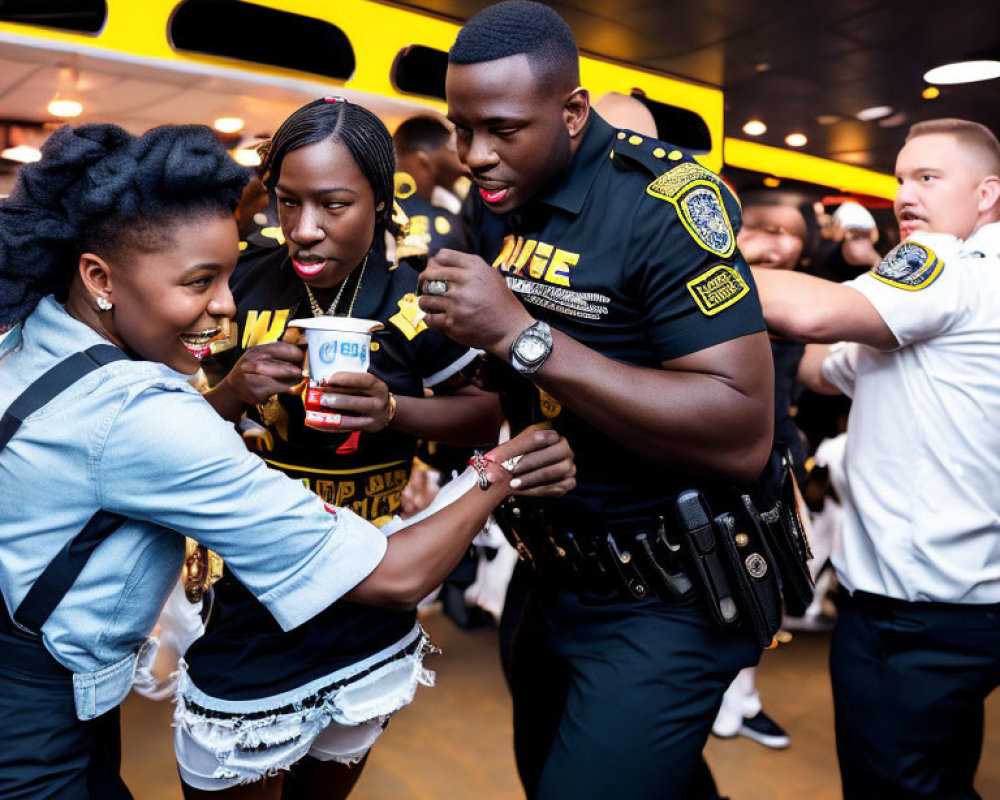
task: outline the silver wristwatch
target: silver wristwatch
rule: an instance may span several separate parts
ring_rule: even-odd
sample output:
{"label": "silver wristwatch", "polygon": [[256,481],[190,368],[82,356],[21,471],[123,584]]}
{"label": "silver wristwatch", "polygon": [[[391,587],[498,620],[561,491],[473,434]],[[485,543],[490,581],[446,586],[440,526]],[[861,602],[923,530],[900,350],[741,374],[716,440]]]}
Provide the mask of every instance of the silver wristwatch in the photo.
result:
{"label": "silver wristwatch", "polygon": [[553,343],[550,326],[546,322],[538,321],[522,331],[512,342],[509,353],[510,364],[518,372],[524,374],[533,374],[545,363],[552,351]]}

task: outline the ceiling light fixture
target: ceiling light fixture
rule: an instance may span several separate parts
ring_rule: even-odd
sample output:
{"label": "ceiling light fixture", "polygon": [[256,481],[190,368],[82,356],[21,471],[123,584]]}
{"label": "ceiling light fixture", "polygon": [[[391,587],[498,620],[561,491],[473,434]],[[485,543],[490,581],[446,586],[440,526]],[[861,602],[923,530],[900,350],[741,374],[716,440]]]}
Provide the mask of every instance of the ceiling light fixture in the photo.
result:
{"label": "ceiling light fixture", "polygon": [[260,166],[261,162],[260,156],[256,150],[251,148],[241,148],[232,152],[233,157],[240,165],[248,167],[255,167]]}
{"label": "ceiling light fixture", "polygon": [[60,99],[58,96],[48,103],[47,110],[52,115],[61,118],[73,118],[79,116],[83,110],[82,104],[78,101],[66,99]]}
{"label": "ceiling light fixture", "polygon": [[48,112],[53,116],[64,119],[79,117],[83,111],[82,103],[73,98],[77,95],[79,80],[79,69],[74,66],[60,66],[58,70],[58,82],[57,91],[47,106]]}
{"label": "ceiling light fixture", "polygon": [[806,145],[809,139],[804,134],[795,132],[790,134],[785,137],[785,143],[791,147],[802,147]]}
{"label": "ceiling light fixture", "polygon": [[835,124],[841,121],[840,115],[832,114],[825,114],[817,117],[816,120],[820,125],[826,126]]}
{"label": "ceiling light fixture", "polygon": [[41,157],[40,149],[23,144],[3,149],[0,153],[0,157],[13,161],[21,163],[30,163],[39,161]]}
{"label": "ceiling light fixture", "polygon": [[757,136],[761,135],[767,131],[767,126],[761,120],[749,120],[742,128],[743,132],[752,136]]}
{"label": "ceiling light fixture", "polygon": [[771,176],[763,178],[763,183],[765,187],[772,188],[777,188],[781,182],[778,178]]}
{"label": "ceiling light fixture", "polygon": [[872,121],[884,118],[889,116],[893,113],[893,109],[888,106],[874,106],[862,110],[856,113],[856,118],[861,121]]}
{"label": "ceiling light fixture", "polygon": [[922,92],[922,97],[929,100],[936,99],[940,94],[940,90],[935,86],[927,86]]}
{"label": "ceiling light fixture", "polygon": [[213,124],[214,128],[221,133],[228,134],[236,133],[243,129],[245,123],[243,119],[238,117],[222,117],[215,120]]}
{"label": "ceiling light fixture", "polygon": [[957,84],[989,80],[1000,77],[1000,61],[994,60],[974,60],[947,64],[931,69],[922,76],[927,83],[936,84]]}

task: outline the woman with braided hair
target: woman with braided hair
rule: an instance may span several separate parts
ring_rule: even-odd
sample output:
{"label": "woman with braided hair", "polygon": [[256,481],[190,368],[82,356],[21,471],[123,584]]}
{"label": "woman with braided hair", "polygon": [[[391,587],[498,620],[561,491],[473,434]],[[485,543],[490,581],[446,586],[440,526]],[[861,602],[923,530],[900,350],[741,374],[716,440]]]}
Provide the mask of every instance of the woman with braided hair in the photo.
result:
{"label": "woman with braided hair", "polygon": [[[110,124],[58,129],[43,148],[41,161],[23,167],[11,197],[0,205],[0,390],[0,756],[0,796],[8,800],[120,800],[131,796],[118,774],[120,755],[117,708],[130,687],[138,650],[179,573],[187,535],[218,551],[284,630],[299,626],[341,597],[364,603],[409,606],[440,581],[459,558],[493,506],[510,490],[511,474],[496,462],[530,450],[522,464],[561,446],[538,434],[503,445],[480,465],[490,486],[464,494],[454,504],[389,539],[350,510],[335,508],[247,452],[238,436],[188,383],[225,319],[236,311],[227,285],[238,253],[234,208],[247,177],[204,126],[163,126],[137,138]],[[571,467],[559,459],[556,472],[564,476]]]}
{"label": "woman with braided hair", "polygon": [[[217,356],[226,377],[206,396],[226,418],[242,421],[248,440],[269,465],[302,482],[328,502],[342,504],[379,526],[397,511],[420,438],[466,446],[496,441],[500,408],[495,396],[475,388],[464,374],[478,353],[426,328],[416,302],[418,274],[393,215],[395,156],[388,129],[370,110],[339,98],[323,98],[303,106],[282,123],[266,148],[259,174],[276,201],[285,244],[246,254],[231,285],[237,306],[232,347]],[[218,792],[226,796],[343,797],[357,781],[364,758],[391,714],[410,701],[418,684],[431,682],[421,663],[428,645],[413,610],[385,609],[341,601],[293,631],[283,631],[229,570],[215,587],[214,609],[205,633],[184,654],[175,722],[175,750],[187,798]],[[302,351],[282,338],[289,319],[325,315],[367,318],[385,325],[374,337],[370,371],[332,375],[321,398],[300,397]],[[328,416],[320,431],[305,422],[311,410]]]}

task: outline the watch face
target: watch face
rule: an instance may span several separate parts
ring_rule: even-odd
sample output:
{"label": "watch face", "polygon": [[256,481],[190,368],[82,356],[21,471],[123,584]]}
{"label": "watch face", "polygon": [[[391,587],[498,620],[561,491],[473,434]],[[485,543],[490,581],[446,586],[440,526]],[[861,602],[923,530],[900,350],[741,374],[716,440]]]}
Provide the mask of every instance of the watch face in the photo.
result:
{"label": "watch face", "polygon": [[532,363],[543,357],[547,351],[547,343],[539,337],[535,336],[526,336],[517,343],[516,352],[519,358],[528,363]]}

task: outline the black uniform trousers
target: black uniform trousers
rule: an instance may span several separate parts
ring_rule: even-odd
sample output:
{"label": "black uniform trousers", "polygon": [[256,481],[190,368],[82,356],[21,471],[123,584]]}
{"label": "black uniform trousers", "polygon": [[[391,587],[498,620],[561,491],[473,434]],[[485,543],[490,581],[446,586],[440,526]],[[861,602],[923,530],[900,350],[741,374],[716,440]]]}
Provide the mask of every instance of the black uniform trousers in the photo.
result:
{"label": "black uniform trousers", "polygon": [[741,631],[725,632],[712,626],[699,600],[692,596],[670,604],[657,599],[633,601],[557,588],[521,563],[515,573],[501,625],[502,658],[513,696],[515,752],[519,774],[529,800],[606,800],[618,797],[634,800],[690,800],[716,796],[714,785],[701,755],[724,692],[740,669],[758,663],[761,650]]}
{"label": "black uniform trousers", "polygon": [[1000,605],[965,605],[938,603],[911,603],[859,592],[840,597],[838,619],[831,645],[831,670],[835,707],[837,746],[845,800],[907,800],[921,798],[948,800],[979,798],[972,785],[982,748],[985,698],[1000,684]]}
{"label": "black uniform trousers", "polygon": [[80,721],[75,712],[72,675],[49,654],[40,639],[21,632],[12,624],[4,603],[0,597],[0,798],[7,800],[132,800],[132,796],[119,775],[121,745],[118,708],[94,720]]}

